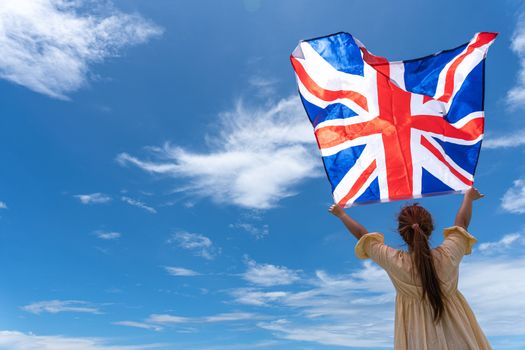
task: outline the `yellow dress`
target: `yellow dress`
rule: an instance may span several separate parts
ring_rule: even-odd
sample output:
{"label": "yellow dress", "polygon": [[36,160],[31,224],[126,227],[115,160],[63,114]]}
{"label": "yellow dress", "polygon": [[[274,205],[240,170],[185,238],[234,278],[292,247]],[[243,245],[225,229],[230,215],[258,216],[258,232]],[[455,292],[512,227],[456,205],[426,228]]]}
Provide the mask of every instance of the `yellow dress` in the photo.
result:
{"label": "yellow dress", "polygon": [[412,276],[412,263],[410,254],[404,251],[395,249],[385,244],[383,235],[379,233],[369,233],[361,237],[355,247],[355,255],[361,259],[371,258],[386,271],[396,289],[394,350],[487,350],[492,349],[467,302],[458,289],[458,279],[459,265],[464,255],[471,253],[472,246],[477,240],[463,228],[456,226],[444,229],[444,240],[442,244],[431,251],[437,273],[441,283],[442,290],[446,298],[444,315],[436,325],[433,321],[433,311],[427,300],[421,301],[422,289],[416,272],[416,281]]}

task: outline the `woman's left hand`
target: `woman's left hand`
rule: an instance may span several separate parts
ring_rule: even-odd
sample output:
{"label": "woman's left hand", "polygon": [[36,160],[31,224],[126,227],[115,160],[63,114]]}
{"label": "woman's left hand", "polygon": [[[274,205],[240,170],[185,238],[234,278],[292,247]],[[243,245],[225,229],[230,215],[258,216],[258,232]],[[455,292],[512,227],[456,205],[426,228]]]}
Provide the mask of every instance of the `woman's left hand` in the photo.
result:
{"label": "woman's left hand", "polygon": [[332,204],[328,209],[330,213],[339,218],[345,214],[344,210],[337,204]]}

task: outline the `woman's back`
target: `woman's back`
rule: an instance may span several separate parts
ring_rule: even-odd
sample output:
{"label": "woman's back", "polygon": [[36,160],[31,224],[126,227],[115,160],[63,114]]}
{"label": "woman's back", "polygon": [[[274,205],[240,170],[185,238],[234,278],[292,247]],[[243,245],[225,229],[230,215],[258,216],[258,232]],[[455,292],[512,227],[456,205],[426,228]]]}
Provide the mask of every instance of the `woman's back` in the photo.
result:
{"label": "woman's back", "polygon": [[433,310],[427,299],[421,300],[423,291],[419,277],[414,268],[411,254],[402,250],[398,250],[384,244],[384,236],[379,233],[369,233],[360,238],[355,248],[356,256],[362,259],[370,258],[381,266],[386,271],[393,283],[396,290],[395,331],[395,350],[485,350],[491,348],[472,311],[465,299],[458,289],[459,264],[465,254],[469,254],[476,239],[459,225],[444,230],[445,239],[441,245],[431,250],[431,254],[443,296],[445,300],[444,311],[441,318],[438,322],[433,322],[434,316]]}

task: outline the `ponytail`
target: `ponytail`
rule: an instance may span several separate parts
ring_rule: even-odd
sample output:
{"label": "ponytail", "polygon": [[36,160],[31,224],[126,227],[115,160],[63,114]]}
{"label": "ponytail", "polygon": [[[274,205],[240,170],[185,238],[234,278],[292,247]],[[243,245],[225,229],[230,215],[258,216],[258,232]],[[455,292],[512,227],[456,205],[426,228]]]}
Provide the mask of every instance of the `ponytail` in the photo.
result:
{"label": "ponytail", "polygon": [[434,316],[434,322],[438,322],[441,318],[444,310],[444,298],[431,254],[428,238],[433,230],[433,225],[432,218],[429,212],[417,204],[414,204],[403,208],[398,217],[399,225],[398,230],[413,252],[412,259],[414,270],[418,273],[422,288],[422,299],[427,298],[433,310]]}
{"label": "ponytail", "polygon": [[417,223],[415,225],[413,237],[413,262],[418,272],[423,289],[422,297],[423,299],[427,296],[434,312],[434,321],[436,322],[441,318],[444,308],[444,304],[441,290],[438,279],[427,238]]}

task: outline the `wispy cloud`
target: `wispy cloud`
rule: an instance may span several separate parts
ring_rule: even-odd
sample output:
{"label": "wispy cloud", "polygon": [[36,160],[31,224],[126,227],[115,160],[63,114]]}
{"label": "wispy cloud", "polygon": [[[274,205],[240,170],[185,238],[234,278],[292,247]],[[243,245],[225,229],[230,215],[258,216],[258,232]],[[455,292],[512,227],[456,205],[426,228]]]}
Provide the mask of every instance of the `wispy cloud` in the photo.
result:
{"label": "wispy cloud", "polygon": [[143,209],[151,213],[155,214],[158,212],[153,207],[149,206],[141,201],[125,196],[122,196],[121,199],[124,202],[130,205],[135,206],[139,208]]}
{"label": "wispy cloud", "polygon": [[250,77],[249,82],[255,95],[261,97],[266,97],[270,96],[275,95],[276,91],[276,85],[278,82],[278,80],[273,78],[264,77],[260,75],[257,75]]}
{"label": "wispy cloud", "polygon": [[223,313],[215,315],[203,317],[201,320],[207,323],[228,322],[259,319],[262,317],[253,313],[243,312],[233,312],[231,313]]}
{"label": "wispy cloud", "polygon": [[521,13],[517,21],[514,31],[511,43],[511,49],[519,57],[520,68],[515,85],[507,92],[507,99],[508,105],[512,108],[524,105],[525,103],[525,14]]}
{"label": "wispy cloud", "polygon": [[257,239],[259,239],[263,238],[269,234],[269,225],[265,224],[259,226],[251,223],[243,222],[236,222],[238,223],[228,225],[230,228],[239,229],[244,231],[248,233]]}
{"label": "wispy cloud", "polygon": [[359,324],[340,324],[334,325],[329,323],[314,326],[296,325],[285,319],[281,319],[273,322],[262,322],[257,325],[262,328],[273,332],[285,339],[299,341],[313,342],[325,345],[348,347],[359,349],[366,348],[374,348],[378,347],[385,348],[391,347],[393,341],[384,339],[387,337],[383,336],[377,338],[367,332],[359,331],[359,328],[368,329],[369,322],[365,323],[361,328]]}
{"label": "wispy cloud", "polygon": [[248,260],[247,263],[248,268],[243,275],[244,279],[254,284],[264,286],[272,286],[292,284],[300,279],[298,271],[292,270],[286,267],[269,264],[259,264],[252,260]]}
{"label": "wispy cloud", "polygon": [[223,313],[214,315],[198,317],[187,317],[177,316],[166,314],[154,314],[149,316],[146,321],[159,324],[168,324],[191,323],[207,323],[230,322],[239,321],[251,319],[259,319],[261,318],[258,314],[243,312],[233,312],[229,313]]}
{"label": "wispy cloud", "polygon": [[513,186],[508,189],[501,199],[501,205],[504,210],[510,212],[510,213],[521,214],[525,213],[525,181],[522,179],[518,179],[513,182]]}
{"label": "wispy cloud", "polygon": [[102,193],[93,193],[91,194],[84,194],[74,195],[74,197],[78,199],[81,203],[86,204],[95,204],[106,203],[112,200],[113,199],[109,196]]}
{"label": "wispy cloud", "polygon": [[6,209],[8,208],[5,202],[1,201],[0,202],[0,209]]}
{"label": "wispy cloud", "polygon": [[[474,311],[483,329],[488,336],[510,336],[525,335],[525,301],[522,297],[525,293],[525,281],[515,276],[525,276],[525,263],[523,248],[517,256],[492,256],[484,258],[479,257],[463,264],[460,273],[460,288]],[[525,341],[521,346],[525,346]]]}
{"label": "wispy cloud", "polygon": [[166,143],[163,147],[149,147],[151,160],[144,160],[126,153],[119,154],[116,159],[121,165],[132,164],[150,173],[167,175],[188,180],[184,191],[222,203],[227,203],[246,208],[267,209],[273,207],[283,198],[294,195],[293,187],[308,178],[322,175],[320,164],[313,134],[298,97],[293,96],[267,105],[256,107],[246,107],[242,102],[238,102],[233,111],[221,113],[216,122],[219,133],[206,138],[210,151],[199,153]]}
{"label": "wispy cloud", "polygon": [[156,349],[161,347],[161,344],[133,345],[118,345],[108,339],[88,337],[69,337],[61,335],[55,335],[41,336],[30,333],[25,333],[17,331],[5,331],[0,331],[0,348],[12,350],[57,350],[61,349],[88,350],[137,350]]}
{"label": "wispy cloud", "polygon": [[267,317],[248,312],[229,312],[206,316],[187,317],[169,314],[152,314],[142,322],[126,321],[115,322],[114,324],[125,326],[156,330],[162,329],[162,327],[178,325],[197,324],[223,323],[226,322],[234,322],[250,320],[256,321],[266,319]]}
{"label": "wispy cloud", "polygon": [[94,234],[99,238],[103,240],[115,240],[121,237],[121,233],[112,231],[95,231]]}
{"label": "wispy cloud", "polygon": [[200,256],[206,259],[211,260],[219,253],[219,249],[213,246],[213,242],[209,238],[205,236],[200,234],[182,231],[174,234],[168,239],[168,244],[175,244],[184,249],[192,251],[195,255]]}
{"label": "wispy cloud", "polygon": [[87,84],[91,64],[102,62],[105,58],[117,56],[119,51],[125,47],[145,42],[149,39],[162,33],[159,27],[136,14],[126,14],[118,11],[108,1],[96,0],[92,1],[38,0],[27,1],[11,0],[1,0],[0,8],[0,77],[40,93],[56,98],[67,99],[67,94]]}
{"label": "wispy cloud", "polygon": [[256,76],[252,76],[249,80],[249,84],[253,86],[258,88],[262,87],[266,87],[275,85],[278,81],[277,79],[273,78],[264,77],[259,75],[254,75]]}
{"label": "wispy cloud", "polygon": [[[277,336],[284,339],[304,341],[327,345],[359,348],[380,347],[389,347],[392,343],[395,291],[386,273],[368,260],[360,271],[342,275],[331,275],[324,271],[318,270],[313,278],[303,280],[304,287],[285,290],[268,290],[252,288],[242,288],[231,292],[238,303],[264,307],[279,307],[281,319],[256,324],[261,328],[271,331]],[[363,315],[367,315],[367,323],[362,322]]]}
{"label": "wispy cloud", "polygon": [[492,242],[486,242],[482,243],[478,246],[479,251],[486,252],[500,252],[505,250],[509,248],[514,244],[518,243],[522,243],[524,241],[522,235],[519,233],[512,233],[503,236],[500,240]]}
{"label": "wispy cloud", "polygon": [[147,323],[162,324],[166,325],[167,324],[173,324],[186,323],[190,322],[190,318],[186,317],[172,315],[166,314],[151,314],[146,320]]}
{"label": "wispy cloud", "polygon": [[[321,270],[316,271],[314,276],[301,278],[300,283],[288,284],[261,283],[251,287],[238,288],[230,291],[234,303],[250,306],[250,312],[240,311],[203,316],[186,316],[170,314],[153,314],[138,323],[154,327],[185,326],[221,322],[241,322],[269,331],[278,338],[328,346],[340,346],[358,349],[391,347],[393,342],[395,291],[386,272],[368,259],[359,268],[344,274],[334,274]],[[525,292],[525,281],[515,277],[525,274],[525,260],[521,252],[516,256],[496,257],[479,254],[465,257],[460,270],[460,290],[467,299],[486,334],[491,337],[501,337],[506,336],[525,337],[525,301],[521,297]],[[279,266],[279,271],[293,271],[286,267]],[[274,317],[277,309],[279,318]],[[253,263],[256,267],[265,265]],[[362,321],[366,314],[366,322]]]}
{"label": "wispy cloud", "polygon": [[232,291],[231,293],[237,303],[248,305],[261,306],[265,306],[269,305],[273,302],[279,301],[284,299],[291,293],[284,291],[263,291],[258,289],[252,288],[239,288]]}
{"label": "wispy cloud", "polygon": [[168,274],[172,275],[173,276],[196,276],[201,274],[197,272],[192,270],[180,267],[166,266],[164,268]]}
{"label": "wispy cloud", "polygon": [[124,326],[129,327],[145,329],[149,330],[160,331],[163,329],[162,327],[154,324],[144,323],[145,322],[125,321],[120,321],[116,322],[113,322],[114,325]]}
{"label": "wispy cloud", "polygon": [[515,131],[506,135],[502,135],[497,137],[492,138],[488,137],[483,142],[483,148],[489,149],[506,148],[510,148],[525,145],[525,130],[521,130],[519,131]]}
{"label": "wispy cloud", "polygon": [[83,313],[100,314],[101,312],[97,307],[93,306],[89,303],[84,301],[72,300],[51,300],[47,301],[41,301],[26,305],[21,308],[28,312],[36,314],[47,313],[59,313],[66,312],[79,313]]}
{"label": "wispy cloud", "polygon": [[[237,303],[273,310],[279,309],[280,319],[256,323],[259,327],[270,331],[278,337],[290,340],[304,341],[331,346],[343,346],[360,349],[382,347],[391,347],[393,340],[395,291],[386,273],[375,264],[368,260],[363,263],[361,269],[345,274],[333,275],[321,270],[317,271],[314,278],[302,278],[301,285],[281,286],[281,290],[258,288],[240,288],[233,290],[231,294]],[[523,245],[518,256],[510,255],[503,257],[480,255],[466,257],[460,271],[459,288],[470,304],[485,333],[490,337],[507,336],[525,336],[525,302],[521,296],[525,293],[525,281],[515,277],[525,274],[525,260],[522,256]],[[363,315],[367,315],[366,322],[363,322]],[[515,239],[507,236],[506,241]]]}

